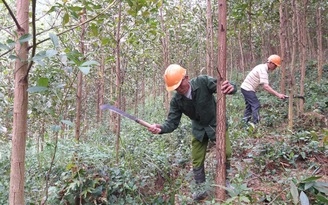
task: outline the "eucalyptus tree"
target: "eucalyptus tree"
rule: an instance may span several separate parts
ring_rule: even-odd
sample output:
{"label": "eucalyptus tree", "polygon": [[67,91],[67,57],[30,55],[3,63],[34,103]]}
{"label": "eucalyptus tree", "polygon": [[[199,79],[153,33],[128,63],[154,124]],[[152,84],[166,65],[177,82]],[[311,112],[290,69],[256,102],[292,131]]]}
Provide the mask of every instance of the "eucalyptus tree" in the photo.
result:
{"label": "eucalyptus tree", "polygon": [[282,60],[281,67],[282,73],[281,71],[281,75],[280,92],[282,93],[286,93],[286,79],[285,81],[286,75],[286,67],[287,63],[285,59],[287,58],[287,51],[286,53],[287,47],[287,33],[286,28],[288,15],[287,17],[287,9],[288,5],[284,2],[286,1],[280,1],[279,13],[280,17],[280,56]]}
{"label": "eucalyptus tree", "polygon": [[219,46],[218,59],[218,70],[217,77],[218,81],[217,86],[217,104],[216,122],[219,122],[216,128],[216,143],[217,141],[216,150],[216,158],[217,162],[216,167],[216,183],[221,186],[216,187],[216,198],[219,203],[225,200],[225,190],[221,187],[225,186],[226,180],[226,126],[226,98],[220,89],[222,84],[226,79],[226,67],[227,45],[227,2],[224,0],[218,0],[218,14],[219,12],[218,21],[218,42]]}
{"label": "eucalyptus tree", "polygon": [[[46,32],[49,36],[49,30],[54,30],[58,29],[57,23],[46,24],[45,21],[56,8],[60,8],[66,11],[70,11],[74,15],[77,13],[74,7],[67,7],[58,4],[49,11],[48,16],[36,9],[36,1],[32,1],[31,17],[32,15],[32,36],[29,32],[29,21],[28,17],[29,13],[29,1],[17,1],[17,21],[11,11],[11,16],[15,23],[17,29],[16,36],[13,31],[13,35],[17,39],[16,48],[16,52],[8,57],[16,60],[15,79],[14,115],[13,130],[13,140],[11,178],[11,186],[10,195],[11,203],[18,204],[23,204],[24,198],[24,171],[25,145],[27,133],[27,115],[29,100],[27,100],[27,90],[31,93],[39,93],[45,91],[49,91],[50,85],[56,84],[50,80],[54,80],[53,76],[42,76],[41,72],[31,72],[35,68],[39,67],[43,69],[48,65],[45,60],[54,56],[62,58],[70,58],[73,62],[77,59],[73,52],[69,51],[63,55],[57,55],[57,51],[53,49],[49,50],[45,49],[38,52],[37,46],[47,41],[47,39],[41,40]],[[76,65],[78,65],[80,70],[85,71],[89,70],[88,66],[94,64],[93,62],[75,61]],[[11,44],[16,41],[8,39],[5,44],[0,44],[8,51],[1,55],[3,57],[7,54],[12,52]],[[28,81],[30,72],[36,78],[37,85],[28,89],[29,83]],[[64,11],[62,23],[69,22],[70,15]],[[67,120],[58,118],[55,123],[58,123],[54,128],[54,131],[58,130],[57,128],[60,121],[63,123],[68,123]],[[58,44],[57,36],[50,33],[50,38],[55,45]],[[33,109],[28,114],[32,117],[31,113],[38,117],[37,113],[39,109]],[[60,35],[81,26],[78,24],[63,32]],[[28,47],[28,43],[32,38],[32,46]],[[10,5],[6,4],[7,10],[10,10]],[[35,67],[32,67],[33,62],[36,62]],[[37,22],[43,22],[38,25]],[[31,57],[27,58],[28,54]],[[46,105],[51,101],[49,100]],[[56,22],[56,17],[54,22]]]}
{"label": "eucalyptus tree", "polygon": [[[4,2],[7,6],[15,22],[17,35],[16,37],[17,41],[15,49],[17,55],[16,58],[14,73],[15,78],[15,82],[13,120],[13,128],[12,149],[11,162],[10,185],[9,205],[24,204],[24,193],[25,171],[25,153],[27,126],[27,108],[28,94],[27,96],[29,66],[28,61],[28,41],[25,36],[29,35],[29,15],[28,17],[29,4],[29,0],[21,1],[17,0],[17,20],[8,5]],[[35,10],[35,2],[33,2],[33,11]],[[33,12],[33,22],[36,14]]]}
{"label": "eucalyptus tree", "polygon": [[[306,19],[307,14],[306,10],[308,5],[307,0],[303,0],[298,3],[299,11],[300,12],[297,12],[299,16],[298,21],[298,33],[299,37],[300,57],[300,83],[299,81],[300,89],[300,96],[304,96],[305,91],[304,90],[305,73],[306,69],[307,53],[307,47],[308,43],[307,38],[307,17]],[[299,104],[299,111],[301,115],[304,111],[304,101],[300,99]]]}
{"label": "eucalyptus tree", "polygon": [[318,72],[318,77],[317,81],[320,82],[322,78],[322,74],[323,68],[322,70],[323,62],[323,43],[322,22],[322,8],[323,2],[320,0],[318,0],[316,4],[316,20],[317,36],[318,54],[318,59],[317,57],[318,64],[317,68]]}

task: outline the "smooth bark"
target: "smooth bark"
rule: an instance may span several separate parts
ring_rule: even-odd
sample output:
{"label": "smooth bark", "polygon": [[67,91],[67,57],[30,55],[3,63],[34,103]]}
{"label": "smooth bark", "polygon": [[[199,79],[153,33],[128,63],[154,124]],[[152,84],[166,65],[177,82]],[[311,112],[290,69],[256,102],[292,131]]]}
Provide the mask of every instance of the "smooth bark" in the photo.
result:
{"label": "smooth bark", "polygon": [[[12,144],[11,163],[10,182],[9,205],[24,205],[25,203],[24,195],[25,173],[25,154],[27,131],[27,119],[28,97],[27,89],[28,87],[28,42],[20,43],[17,41],[15,48],[16,53],[18,58],[16,59],[15,63],[14,82],[15,80],[14,97],[13,120],[13,131]],[[29,33],[29,0],[17,0],[16,4],[17,8],[17,38]]]}
{"label": "smooth bark", "polygon": [[287,4],[286,6],[285,1],[281,0],[280,1],[280,5],[279,9],[280,17],[280,56],[282,61],[281,62],[281,73],[280,92],[282,93],[286,93],[286,64],[287,66],[286,59],[286,49],[287,51],[286,42],[286,28],[287,30],[286,24],[286,20],[285,11]]}
{"label": "smooth bark", "polygon": [[226,44],[227,22],[227,6],[225,0],[219,0],[218,3],[219,14],[218,19],[218,45],[219,43],[218,52],[218,73],[217,80],[218,78],[217,89],[217,114],[216,119],[217,123],[216,132],[216,158],[217,162],[216,169],[216,184],[221,185],[216,187],[216,201],[221,202],[225,200],[225,189],[219,186],[225,186],[226,174],[226,151],[226,97],[222,92],[220,88],[222,83],[226,78],[226,54],[227,48]]}
{"label": "smooth bark", "polygon": [[[121,62],[120,55],[120,41],[121,35],[120,37],[121,20],[122,2],[119,2],[118,18],[117,22],[116,39],[116,65],[116,92],[117,98],[116,103],[115,103],[117,108],[120,108],[121,106],[121,75],[120,60]],[[121,118],[120,115],[116,114],[115,113],[116,119],[115,124],[116,124],[115,128],[116,138],[116,161],[118,164],[119,160],[120,131],[121,125],[120,127],[121,122]]]}

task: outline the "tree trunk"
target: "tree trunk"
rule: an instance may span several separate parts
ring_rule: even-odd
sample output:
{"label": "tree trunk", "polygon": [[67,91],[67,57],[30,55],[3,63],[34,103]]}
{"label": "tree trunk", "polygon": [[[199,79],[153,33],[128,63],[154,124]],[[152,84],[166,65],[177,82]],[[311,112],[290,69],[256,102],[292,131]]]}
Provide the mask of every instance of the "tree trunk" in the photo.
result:
{"label": "tree trunk", "polygon": [[139,98],[138,100],[139,92],[139,88],[138,90],[139,86],[138,84],[139,82],[139,76],[136,76],[135,83],[134,87],[132,88],[135,89],[134,94],[134,115],[137,116],[138,116],[138,110]]}
{"label": "tree trunk", "polygon": [[241,57],[240,64],[242,70],[243,76],[244,79],[245,77],[245,62],[243,52],[243,47],[241,35],[241,31],[239,30],[238,32],[237,29],[234,29],[237,31],[238,39],[240,54]]}
{"label": "tree trunk", "polygon": [[[27,119],[28,97],[27,89],[28,87],[28,43],[26,42],[21,44],[17,41],[15,49],[18,57],[15,62],[15,68],[14,77],[15,81],[14,96],[13,121],[13,131],[12,144],[11,163],[10,182],[9,205],[25,205],[24,199],[25,169],[25,154],[27,131]],[[18,23],[17,27],[17,38],[29,33],[29,0],[17,0],[16,4],[17,10],[17,19]]]}
{"label": "tree trunk", "polygon": [[[218,17],[218,45],[219,43],[218,52],[218,73],[217,80],[218,78],[217,89],[217,113],[216,120],[217,124],[216,131],[216,157],[217,161],[216,170],[216,184],[223,186],[225,186],[226,174],[226,139],[226,97],[222,92],[220,88],[222,83],[226,78],[226,47],[227,17],[227,6],[225,0],[219,0],[218,3],[219,16]],[[216,200],[219,202],[223,202],[225,199],[225,190],[217,185],[216,192]]]}
{"label": "tree trunk", "polygon": [[280,55],[282,60],[281,65],[281,77],[280,92],[282,93],[286,93],[286,85],[285,87],[286,81],[286,66],[287,64],[285,58],[286,60],[286,46],[285,48],[286,42],[286,19],[284,9],[285,11],[285,6],[287,6],[283,0],[280,0],[280,7],[279,11],[280,15]]}
{"label": "tree trunk", "polygon": [[[121,35],[120,37],[121,18],[121,14],[122,4],[120,1],[119,5],[117,29],[116,36],[116,43],[117,41],[116,48],[116,92],[117,98],[116,103],[116,107],[119,108],[121,107],[121,79],[120,60],[120,41]],[[116,161],[118,164],[119,160],[119,155],[120,135],[120,129],[121,119],[120,115],[116,114],[115,113],[117,121],[114,123],[116,123],[116,127],[115,131],[116,135]]]}
{"label": "tree trunk", "polygon": [[[83,75],[81,71],[78,71],[77,84],[77,90],[76,107],[76,111],[75,130],[75,139],[78,141],[80,139],[81,133],[81,124],[82,106],[82,99],[83,81]],[[80,50],[80,51],[83,57],[84,54],[84,44],[85,28],[85,24],[83,24],[82,27],[81,31]],[[84,13],[81,17],[81,21],[82,23],[85,22],[85,15]]]}
{"label": "tree trunk", "polygon": [[[162,38],[162,46],[164,62],[163,74],[164,74],[164,70],[169,66],[170,60],[169,51],[169,47],[168,42],[169,44],[168,34],[166,30],[164,21],[163,12],[163,0],[160,8],[160,12],[161,24],[162,31],[164,35]],[[169,92],[165,92],[164,89],[165,89],[164,86],[161,86],[161,90],[160,93],[165,93],[163,97],[164,97],[164,105],[167,111],[169,110],[169,100],[171,97],[171,93]]]}
{"label": "tree trunk", "polygon": [[[300,40],[301,58],[301,69],[300,88],[300,95],[303,96],[304,96],[304,85],[306,70],[307,44],[307,37],[306,33],[307,29],[306,25],[306,16],[307,0],[303,0],[303,6],[301,1],[300,5],[301,4],[300,8],[301,12],[300,19],[299,18],[300,26],[299,28],[300,32]],[[299,102],[299,109],[301,115],[304,111],[304,101],[300,99]]]}
{"label": "tree trunk", "polygon": [[255,59],[253,49],[252,32],[252,0],[248,0],[249,4],[248,5],[248,14],[247,12],[248,17],[248,21],[249,37],[249,44],[250,50],[251,62],[254,62]]}
{"label": "tree trunk", "polygon": [[214,63],[214,58],[213,39],[213,24],[212,13],[211,4],[211,0],[207,0],[207,27],[206,31],[207,35],[206,44],[206,51],[207,51],[206,55],[207,75],[214,76],[214,67],[213,69]]}
{"label": "tree trunk", "polygon": [[97,97],[98,105],[96,109],[97,109],[97,121],[98,123],[102,121],[102,112],[100,108],[101,105],[104,104],[104,78],[105,72],[104,74],[105,61],[105,57],[103,53],[101,56],[101,64],[99,70],[100,68],[100,73],[98,85],[98,95]]}
{"label": "tree trunk", "polygon": [[316,13],[317,31],[317,39],[318,49],[317,53],[318,65],[317,64],[318,75],[317,82],[320,82],[322,78],[323,66],[323,54],[322,31],[322,23],[321,4],[321,0],[318,0],[316,7],[317,12]]}
{"label": "tree trunk", "polygon": [[290,88],[289,97],[290,95],[289,100],[288,119],[288,126],[290,130],[293,130],[293,103],[294,99],[293,98],[295,82],[295,76],[294,78],[295,68],[295,63],[297,44],[297,38],[296,40],[297,31],[296,27],[297,23],[296,24],[297,19],[296,14],[297,16],[297,11],[295,3],[296,0],[292,0],[292,9],[293,13],[292,22],[292,49],[291,60],[290,79],[289,86]]}

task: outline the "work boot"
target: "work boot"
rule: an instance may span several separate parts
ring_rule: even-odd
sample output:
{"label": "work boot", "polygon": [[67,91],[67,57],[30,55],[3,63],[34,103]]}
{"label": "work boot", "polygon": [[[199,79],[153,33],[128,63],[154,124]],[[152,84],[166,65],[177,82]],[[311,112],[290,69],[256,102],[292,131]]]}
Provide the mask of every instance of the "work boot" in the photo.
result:
{"label": "work boot", "polygon": [[205,180],[205,172],[204,165],[201,166],[193,169],[194,174],[195,184],[194,189],[193,187],[194,192],[192,195],[194,201],[202,201],[206,199],[208,195],[206,191]]}

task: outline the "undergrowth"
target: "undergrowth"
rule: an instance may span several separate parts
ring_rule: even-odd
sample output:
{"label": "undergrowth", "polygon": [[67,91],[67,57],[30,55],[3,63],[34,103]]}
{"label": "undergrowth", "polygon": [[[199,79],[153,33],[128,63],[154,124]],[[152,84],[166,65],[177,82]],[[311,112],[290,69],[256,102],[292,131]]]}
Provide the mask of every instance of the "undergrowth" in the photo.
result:
{"label": "undergrowth", "polygon": [[[26,204],[33,205],[45,203],[50,204],[173,204],[193,204],[189,187],[193,180],[190,152],[191,132],[190,121],[184,117],[179,128],[171,134],[159,135],[152,135],[143,127],[127,119],[122,118],[121,134],[118,153],[116,153],[116,136],[104,125],[88,131],[83,139],[79,142],[74,141],[74,136],[65,136],[59,139],[56,154],[55,149],[54,133],[49,132],[49,136],[42,145],[42,149],[32,138],[28,140],[26,148],[25,197]],[[304,204],[309,203],[315,205],[328,204],[328,184],[328,153],[327,149],[328,137],[327,121],[328,105],[328,95],[321,95],[327,92],[327,80],[319,84],[311,83],[307,84],[305,112],[310,114],[296,117],[294,130],[288,130],[287,121],[288,102],[279,100],[263,92],[259,93],[259,98],[263,106],[261,110],[262,121],[254,130],[242,123],[241,119],[243,114],[244,103],[240,90],[236,95],[227,97],[227,115],[229,127],[229,135],[232,143],[233,153],[231,160],[231,168],[228,173],[228,178],[232,188],[227,189],[227,200],[223,204]],[[0,204],[6,204],[9,196],[10,162],[10,143],[2,143],[0,151]],[[215,186],[215,165],[215,149],[209,152],[206,161],[207,187],[212,196],[203,204],[215,204],[214,196]],[[152,108],[144,111],[144,119],[153,123],[160,123],[164,121],[166,114],[160,102],[147,101],[147,107]],[[55,153],[55,159],[50,173],[51,160]]]}

